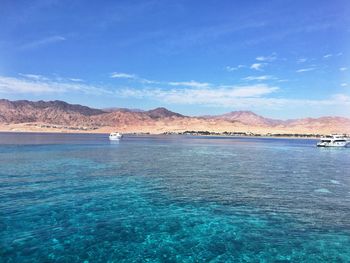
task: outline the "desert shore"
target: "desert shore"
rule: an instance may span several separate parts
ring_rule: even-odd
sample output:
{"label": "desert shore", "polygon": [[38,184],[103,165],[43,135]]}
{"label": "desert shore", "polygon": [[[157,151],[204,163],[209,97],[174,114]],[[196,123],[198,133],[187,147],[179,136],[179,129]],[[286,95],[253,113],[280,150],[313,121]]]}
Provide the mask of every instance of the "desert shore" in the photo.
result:
{"label": "desert shore", "polygon": [[350,134],[350,119],[344,117],[328,116],[316,118],[306,118],[290,120],[281,120],[266,118],[249,111],[233,111],[222,115],[206,116],[185,116],[162,107],[147,111],[137,112],[127,109],[105,110],[90,108],[86,106],[70,104],[63,101],[11,101],[2,99],[0,103],[0,131],[29,132],[87,133],[108,133],[116,131],[123,133],[152,134],[180,134],[187,133],[205,135],[254,135],[283,136],[314,135],[318,136],[337,133]]}
{"label": "desert shore", "polygon": [[[109,127],[103,127],[94,129],[85,127],[63,127],[56,125],[49,125],[29,123],[22,123],[18,124],[0,124],[0,132],[47,133],[58,133],[81,134],[108,134],[113,131],[118,131],[127,134],[143,135],[147,134],[152,135],[179,135],[184,134],[189,135],[212,136],[232,136],[237,137],[241,136],[258,137],[276,137],[283,138],[281,137],[290,138],[315,138],[332,133],[332,132],[313,133],[302,130],[299,131],[279,129],[277,130],[252,127],[249,129],[239,129],[231,130],[220,127],[216,129],[194,129],[190,126],[187,130],[186,127],[167,127],[125,127],[121,128]],[[206,127],[198,127],[202,128]]]}

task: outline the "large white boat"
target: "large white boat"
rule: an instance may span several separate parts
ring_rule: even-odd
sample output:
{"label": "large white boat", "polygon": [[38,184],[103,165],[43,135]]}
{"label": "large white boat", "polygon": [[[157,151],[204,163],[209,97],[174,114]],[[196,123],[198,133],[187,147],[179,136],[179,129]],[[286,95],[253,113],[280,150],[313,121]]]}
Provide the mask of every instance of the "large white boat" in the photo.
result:
{"label": "large white boat", "polygon": [[333,134],[332,135],[326,136],[321,138],[319,142],[317,144],[318,147],[345,147],[350,146],[350,138],[343,135]]}
{"label": "large white boat", "polygon": [[119,140],[121,139],[123,135],[121,133],[117,132],[112,132],[111,134],[110,132],[109,139],[110,140],[114,140],[112,141]]}

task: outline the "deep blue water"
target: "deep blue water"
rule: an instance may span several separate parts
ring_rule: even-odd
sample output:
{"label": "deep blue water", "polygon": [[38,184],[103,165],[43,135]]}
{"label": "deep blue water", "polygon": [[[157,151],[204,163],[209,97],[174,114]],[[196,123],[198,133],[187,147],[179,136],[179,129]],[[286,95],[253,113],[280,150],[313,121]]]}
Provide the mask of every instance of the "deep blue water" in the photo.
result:
{"label": "deep blue water", "polygon": [[350,149],[316,149],[314,140],[176,136],[127,136],[118,143],[110,143],[105,135],[31,134],[0,133],[0,262],[218,262],[350,262]]}

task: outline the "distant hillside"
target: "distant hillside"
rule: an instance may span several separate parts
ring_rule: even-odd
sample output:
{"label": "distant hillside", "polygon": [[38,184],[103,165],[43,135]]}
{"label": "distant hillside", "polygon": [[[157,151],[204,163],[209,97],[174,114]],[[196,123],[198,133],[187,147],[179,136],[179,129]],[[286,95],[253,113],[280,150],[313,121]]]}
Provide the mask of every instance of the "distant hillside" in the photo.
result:
{"label": "distant hillside", "polygon": [[40,131],[54,127],[56,129],[79,129],[84,126],[84,130],[93,130],[97,132],[108,132],[116,130],[124,132],[147,132],[154,133],[190,131],[231,132],[280,133],[308,133],[317,134],[342,133],[350,133],[350,119],[341,117],[332,117],[310,118],[298,119],[285,121],[266,118],[258,115],[250,111],[235,111],[225,114],[214,116],[190,117],[182,115],[164,108],[157,108],[152,110],[146,111],[119,108],[105,109],[106,110],[95,109],[80,105],[75,105],[60,101],[41,101],[35,102],[23,100],[19,101],[11,101],[2,99],[0,102],[0,130],[25,130],[32,129]]}
{"label": "distant hillside", "polygon": [[173,112],[163,107],[161,107],[146,111],[144,110],[138,109],[120,108],[114,107],[116,108],[107,108],[103,109],[103,111],[108,112],[119,112],[138,113],[143,113],[143,114],[155,119],[173,117],[184,117],[184,116],[178,113]]}
{"label": "distant hillside", "polygon": [[222,120],[241,122],[241,123],[249,125],[272,126],[280,124],[283,124],[283,121],[279,120],[271,119],[263,117],[254,113],[250,111],[233,111],[228,113],[220,115],[212,116],[207,116],[207,118],[221,119]]}
{"label": "distant hillside", "polygon": [[84,106],[77,104],[70,104],[66,102],[57,100],[53,101],[39,101],[35,102],[26,100],[11,101],[3,99],[0,99],[0,106],[4,107],[5,108],[10,108],[16,110],[24,109],[28,108],[45,109],[49,108],[54,109],[58,109],[63,110],[67,112],[74,112],[79,113],[83,115],[90,116],[105,113],[103,110],[90,108],[86,106]]}
{"label": "distant hillside", "polygon": [[184,116],[178,113],[173,112],[163,107],[160,107],[155,109],[147,111],[144,113],[146,114],[152,118],[161,118],[178,117],[184,117]]}
{"label": "distant hillside", "polygon": [[[300,119],[288,120],[279,125],[280,127],[285,128],[291,127],[296,130],[300,129],[307,130],[311,133],[337,133],[339,132],[350,133],[350,118],[331,116],[325,116],[327,117],[313,118],[306,118]],[[330,132],[322,132],[327,130]]]}
{"label": "distant hillside", "polygon": [[124,112],[144,112],[144,110],[131,108],[132,109],[127,108],[111,107],[109,108],[103,108],[102,110],[106,112],[115,112],[119,111]]}
{"label": "distant hillside", "polygon": [[70,124],[74,122],[90,123],[89,117],[106,113],[103,110],[93,109],[85,106],[69,104],[62,101],[47,101],[49,102],[41,101],[35,102],[24,100],[12,101],[1,99],[0,102],[0,121],[10,123],[37,122],[43,122],[59,124]]}

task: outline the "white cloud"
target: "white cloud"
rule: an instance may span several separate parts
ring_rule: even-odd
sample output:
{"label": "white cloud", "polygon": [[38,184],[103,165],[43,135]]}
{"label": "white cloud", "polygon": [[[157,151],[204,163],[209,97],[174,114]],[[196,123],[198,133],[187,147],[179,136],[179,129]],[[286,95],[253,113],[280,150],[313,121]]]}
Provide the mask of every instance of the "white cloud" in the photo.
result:
{"label": "white cloud", "polygon": [[201,82],[199,82],[191,80],[192,81],[182,82],[168,82],[169,85],[174,86],[184,86],[198,88],[202,88],[209,87],[210,85],[209,83]]}
{"label": "white cloud", "polygon": [[235,103],[241,100],[255,100],[255,99],[275,92],[280,88],[261,84],[261,85],[242,86],[222,87],[221,86],[208,88],[209,87],[193,88],[178,88],[170,89],[149,88],[140,90],[130,89],[126,89],[119,93],[121,96],[128,97],[130,96],[140,98],[149,98],[176,104],[194,104],[223,106]]}
{"label": "white cloud", "polygon": [[66,39],[65,37],[57,35],[53,36],[52,36],[41,39],[24,44],[21,47],[20,45],[20,49],[31,49],[41,47],[46,45],[55,43],[65,41]]}
{"label": "white cloud", "polygon": [[235,67],[228,66],[227,65],[225,69],[230,72],[235,71],[239,69],[247,67],[244,65],[239,65]]}
{"label": "white cloud", "polygon": [[25,79],[21,79],[9,77],[6,77],[0,76],[0,92],[7,93],[45,93],[56,92],[58,93],[62,91],[61,89],[50,85],[47,83],[41,82]]}
{"label": "white cloud", "polygon": [[112,72],[110,76],[111,78],[122,79],[127,79],[139,82],[145,84],[154,84],[159,83],[159,82],[142,78],[141,78],[135,74],[124,73],[118,72]]}
{"label": "white cloud", "polygon": [[19,94],[17,93],[32,94],[59,93],[64,93],[75,92],[89,94],[95,94],[99,95],[106,94],[112,94],[112,92],[105,89],[96,87],[89,85],[78,83],[73,82],[65,80],[60,80],[56,79],[52,80],[46,77],[36,78],[35,75],[29,74],[23,74],[25,78],[18,78],[12,77],[0,76],[0,93]]}
{"label": "white cloud", "polygon": [[299,73],[311,71],[315,70],[315,68],[304,68],[302,69],[296,70],[297,73]]}
{"label": "white cloud", "polygon": [[326,59],[329,58],[333,56],[332,54],[327,54],[322,57]]}
{"label": "white cloud", "polygon": [[[27,74],[19,73],[18,75],[27,79],[29,79],[35,81],[50,81],[50,78],[47,77],[42,75],[34,74]],[[55,82],[71,82],[69,81],[76,82],[84,82],[84,80],[79,78],[63,78],[59,76],[56,75],[54,79]]]}
{"label": "white cloud", "polygon": [[139,78],[138,81],[144,84],[159,84],[162,83],[157,81],[145,79],[143,78]]}
{"label": "white cloud", "polygon": [[83,82],[85,81],[79,78],[71,78],[68,80],[70,80],[74,82]]}
{"label": "white cloud", "polygon": [[333,100],[338,102],[342,104],[350,104],[350,96],[343,94],[334,94],[332,97]]}
{"label": "white cloud", "polygon": [[341,85],[339,86],[343,87],[347,87],[349,85],[346,83],[341,83]]}
{"label": "white cloud", "polygon": [[[324,100],[280,98],[275,97],[280,88],[276,86],[264,84],[237,86],[232,86],[216,85],[204,82],[191,81],[185,82],[156,82],[166,86],[160,88],[155,86],[146,88],[117,87],[113,90],[95,86],[60,78],[51,79],[40,75],[28,74],[22,74],[22,77],[12,77],[0,76],[0,93],[11,94],[49,94],[65,93],[90,94],[104,96],[112,96],[118,98],[133,98],[155,100],[172,104],[213,106],[220,107],[228,107],[254,108],[258,107],[271,108],[279,108],[289,106],[313,106],[317,107],[328,106],[350,106],[350,99],[348,95],[342,94],[336,94]],[[271,78],[267,75],[265,76],[256,76],[262,79]]]}
{"label": "white cloud", "polygon": [[327,106],[350,106],[350,99],[347,95],[341,94],[336,94],[325,100],[300,99],[280,98],[270,97],[280,89],[278,87],[261,84],[260,85],[240,86],[224,86],[197,88],[181,88],[165,89],[155,88],[135,89],[129,88],[121,89],[117,96],[126,97],[132,97],[140,99],[150,99],[168,103],[170,104],[191,105],[197,105],[221,107],[225,107],[229,108],[233,106],[244,108],[254,108],[258,107],[269,108],[280,108],[288,106],[293,106],[297,107],[306,106],[320,107]]}
{"label": "white cloud", "polygon": [[47,80],[47,78],[41,75],[33,74],[27,74],[19,73],[20,76],[30,79],[35,80]]}
{"label": "white cloud", "polygon": [[276,60],[276,56],[277,55],[273,54],[269,56],[260,56],[256,57],[257,62],[258,61],[262,61],[262,62],[266,61],[267,62],[271,62],[275,60]]}
{"label": "white cloud", "polygon": [[233,97],[258,97],[272,93],[278,90],[280,88],[271,86],[260,84],[258,85],[251,86],[233,87],[232,90],[218,89],[224,94],[226,90],[230,96]]}
{"label": "white cloud", "polygon": [[135,79],[139,78],[137,76],[133,74],[123,73],[118,72],[115,72],[111,73],[110,77],[113,78],[120,78],[131,79]]}
{"label": "white cloud", "polygon": [[249,76],[244,78],[243,80],[252,81],[257,81],[272,80],[277,79],[273,76],[269,75],[264,75],[260,76]]}
{"label": "white cloud", "polygon": [[349,68],[345,67],[342,67],[338,69],[341,71],[345,71]]}
{"label": "white cloud", "polygon": [[297,61],[297,63],[304,63],[309,60],[306,58],[299,58]]}
{"label": "white cloud", "polygon": [[265,66],[266,63],[253,63],[250,67],[251,69],[258,70],[262,70],[262,67]]}

